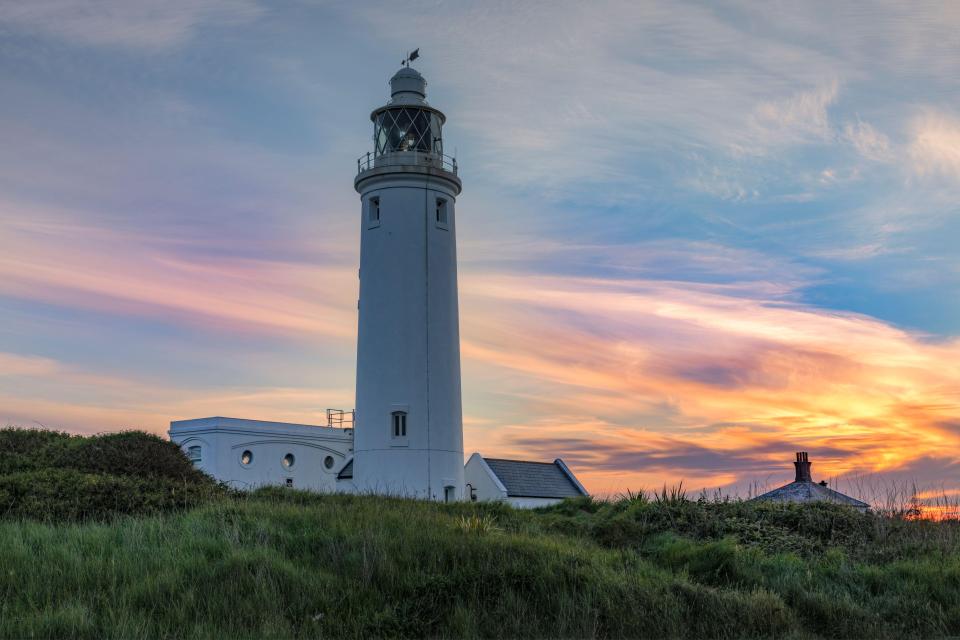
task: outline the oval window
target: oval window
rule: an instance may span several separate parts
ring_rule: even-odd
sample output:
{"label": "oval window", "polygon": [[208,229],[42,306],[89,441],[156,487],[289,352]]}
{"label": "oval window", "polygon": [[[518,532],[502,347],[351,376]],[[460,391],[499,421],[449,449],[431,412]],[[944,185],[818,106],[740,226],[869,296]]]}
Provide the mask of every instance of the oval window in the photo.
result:
{"label": "oval window", "polygon": [[282,461],[282,465],[286,468],[292,468],[295,463],[295,456],[291,453],[287,453],[284,457]]}
{"label": "oval window", "polygon": [[330,469],[334,466],[335,462],[334,457],[327,455],[324,460],[324,465],[326,469]]}
{"label": "oval window", "polygon": [[249,450],[245,450],[242,454],[240,460],[241,464],[245,466],[249,466],[253,460],[253,453]]}

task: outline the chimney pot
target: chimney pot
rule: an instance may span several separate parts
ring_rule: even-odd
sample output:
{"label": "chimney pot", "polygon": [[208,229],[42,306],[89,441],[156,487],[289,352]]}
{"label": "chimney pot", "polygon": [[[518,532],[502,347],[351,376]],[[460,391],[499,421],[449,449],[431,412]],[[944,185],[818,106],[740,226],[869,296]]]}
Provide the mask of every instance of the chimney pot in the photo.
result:
{"label": "chimney pot", "polygon": [[797,452],[797,459],[794,463],[796,471],[795,482],[812,482],[812,478],[810,470],[811,464],[809,460],[807,452]]}

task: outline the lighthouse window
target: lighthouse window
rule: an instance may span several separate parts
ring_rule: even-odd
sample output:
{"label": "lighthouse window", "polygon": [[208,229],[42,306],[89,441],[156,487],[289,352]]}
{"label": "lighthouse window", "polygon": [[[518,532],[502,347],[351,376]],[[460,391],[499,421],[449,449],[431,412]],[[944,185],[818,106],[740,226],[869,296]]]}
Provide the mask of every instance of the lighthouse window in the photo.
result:
{"label": "lighthouse window", "polygon": [[202,460],[202,451],[200,446],[192,446],[188,448],[188,456],[191,462],[195,465],[200,464]]}
{"label": "lighthouse window", "polygon": [[368,212],[368,220],[372,223],[379,223],[380,219],[380,201],[379,197],[373,197],[369,199]]}
{"label": "lighthouse window", "polygon": [[436,200],[435,216],[437,224],[444,225],[448,224],[447,201],[438,197]]}
{"label": "lighthouse window", "polygon": [[407,433],[407,413],[402,411],[392,412],[392,419],[393,437],[406,437]]}
{"label": "lighthouse window", "polygon": [[429,152],[436,148],[440,135],[440,121],[428,110],[408,107],[389,109],[379,112],[375,118],[375,135],[376,155],[398,151],[410,151]]}

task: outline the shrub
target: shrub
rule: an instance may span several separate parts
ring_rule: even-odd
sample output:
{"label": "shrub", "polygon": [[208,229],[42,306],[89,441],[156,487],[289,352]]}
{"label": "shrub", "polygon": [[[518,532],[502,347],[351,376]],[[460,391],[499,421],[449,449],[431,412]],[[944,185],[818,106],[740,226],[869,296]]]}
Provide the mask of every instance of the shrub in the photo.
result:
{"label": "shrub", "polygon": [[163,478],[174,481],[191,483],[204,482],[208,477],[194,466],[177,444],[154,435],[139,431],[129,431],[90,437],[76,437],[71,439],[70,446],[60,449],[51,458],[49,466],[74,469],[82,472]]}
{"label": "shrub", "polygon": [[134,431],[87,437],[42,430],[6,428],[0,431],[0,517],[71,521],[104,518],[116,515],[148,514],[193,507],[225,493],[226,489],[216,484],[211,478],[195,468],[176,444],[147,433]]}
{"label": "shrub", "polygon": [[66,448],[73,437],[68,434],[55,431],[36,429],[21,429],[8,427],[0,430],[0,475],[35,469],[43,468],[50,465],[51,460],[59,450]]}
{"label": "shrub", "polygon": [[75,521],[89,519],[102,519],[117,515],[132,515],[149,514],[193,507],[208,501],[224,491],[213,482],[180,482],[164,478],[150,477],[117,476],[99,473],[85,473],[70,469],[42,469],[0,476],[0,518],[25,518],[48,521]]}

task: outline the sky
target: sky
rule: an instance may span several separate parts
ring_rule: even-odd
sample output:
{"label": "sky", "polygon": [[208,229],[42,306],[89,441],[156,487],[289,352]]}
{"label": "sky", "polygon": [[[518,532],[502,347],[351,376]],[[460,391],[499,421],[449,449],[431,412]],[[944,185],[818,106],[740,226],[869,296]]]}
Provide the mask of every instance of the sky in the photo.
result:
{"label": "sky", "polygon": [[353,408],[360,205],[352,183],[358,158],[372,148],[369,112],[389,98],[388,81],[407,51],[419,47],[430,103],[446,112],[445,149],[456,153],[465,189],[457,201],[465,440],[467,454],[567,461],[591,492],[603,494],[677,484],[744,495],[791,480],[794,451],[809,450],[815,476],[854,493],[917,485],[924,496],[960,496],[960,4],[953,2],[445,2],[259,2],[255,0],[35,0],[0,4],[0,423],[90,433],[136,428],[164,435],[171,420],[217,415],[324,424],[326,407]]}

